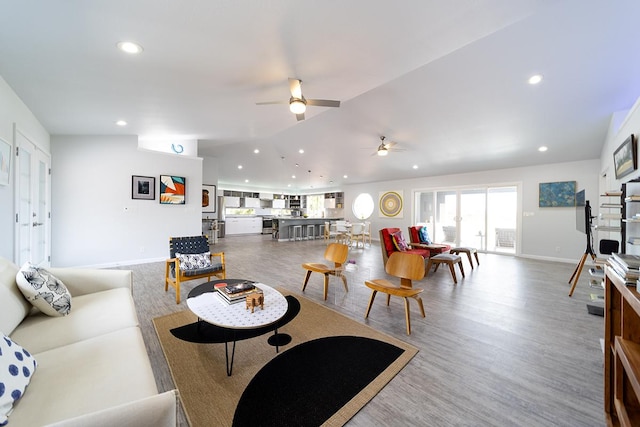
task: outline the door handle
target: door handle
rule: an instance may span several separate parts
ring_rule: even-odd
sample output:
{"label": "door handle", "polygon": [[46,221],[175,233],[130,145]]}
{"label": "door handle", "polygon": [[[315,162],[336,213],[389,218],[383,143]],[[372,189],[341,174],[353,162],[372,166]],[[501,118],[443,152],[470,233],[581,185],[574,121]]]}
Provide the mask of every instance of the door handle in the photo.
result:
{"label": "door handle", "polygon": [[33,224],[32,224],[34,227],[44,225],[44,223],[33,222]]}

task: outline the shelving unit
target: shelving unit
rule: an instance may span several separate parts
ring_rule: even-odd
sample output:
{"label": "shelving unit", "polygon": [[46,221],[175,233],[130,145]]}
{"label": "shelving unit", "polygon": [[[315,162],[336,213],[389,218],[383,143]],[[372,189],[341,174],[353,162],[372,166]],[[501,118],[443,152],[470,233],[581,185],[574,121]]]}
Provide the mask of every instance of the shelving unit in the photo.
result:
{"label": "shelving unit", "polygon": [[622,185],[622,212],[621,232],[622,236],[621,247],[621,252],[637,255],[640,255],[640,180],[632,180]]}
{"label": "shelving unit", "polygon": [[605,295],[604,380],[604,407],[607,425],[612,426],[640,426],[640,403],[638,399],[640,395],[640,296],[634,287],[626,286],[623,278],[616,274],[609,266],[605,266]]}

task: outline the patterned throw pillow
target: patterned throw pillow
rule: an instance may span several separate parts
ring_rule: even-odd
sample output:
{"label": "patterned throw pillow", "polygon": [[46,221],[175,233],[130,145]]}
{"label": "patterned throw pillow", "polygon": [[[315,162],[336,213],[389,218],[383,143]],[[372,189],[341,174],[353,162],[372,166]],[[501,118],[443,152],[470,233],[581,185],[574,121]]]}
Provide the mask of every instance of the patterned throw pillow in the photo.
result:
{"label": "patterned throw pillow", "polygon": [[423,243],[428,244],[432,244],[432,242],[429,236],[427,227],[425,226],[424,226],[419,229],[419,234],[420,242]]}
{"label": "patterned throw pillow", "polygon": [[31,356],[29,352],[15,343],[8,337],[0,332],[0,427],[8,424],[8,416],[12,409],[15,402],[22,397],[37,366],[35,359]]}
{"label": "patterned throw pillow", "polygon": [[27,261],[16,275],[16,280],[18,287],[27,300],[46,315],[58,317],[68,315],[71,309],[71,295],[62,281],[58,279],[44,268],[38,268]]}
{"label": "patterned throw pillow", "polygon": [[394,245],[398,251],[405,251],[409,249],[409,246],[403,236],[401,231],[396,231],[398,232],[392,233],[392,240],[394,244]]}
{"label": "patterned throw pillow", "polygon": [[179,259],[180,269],[181,271],[199,269],[211,267],[211,257],[210,252],[206,252],[199,254],[186,254],[176,253],[176,257]]}

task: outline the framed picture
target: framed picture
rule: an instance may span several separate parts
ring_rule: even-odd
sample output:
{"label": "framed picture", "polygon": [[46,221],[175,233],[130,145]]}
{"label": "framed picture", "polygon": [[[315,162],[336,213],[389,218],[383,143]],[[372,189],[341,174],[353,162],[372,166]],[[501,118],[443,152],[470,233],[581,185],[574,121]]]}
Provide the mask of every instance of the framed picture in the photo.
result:
{"label": "framed picture", "polygon": [[202,213],[216,213],[217,204],[216,206],[217,200],[216,185],[211,185],[203,184],[202,189]]}
{"label": "framed picture", "polygon": [[400,190],[396,191],[379,192],[379,217],[396,218],[403,218],[403,191]]}
{"label": "framed picture", "polygon": [[11,145],[4,140],[0,139],[0,185],[4,186],[9,185],[10,178],[11,162]]}
{"label": "framed picture", "polygon": [[632,133],[616,150],[614,153],[614,162],[616,179],[619,179],[631,173],[637,169],[637,152],[636,141]]}
{"label": "framed picture", "polygon": [[186,184],[186,178],[177,176],[165,175],[160,175],[160,204],[185,204]]}
{"label": "framed picture", "polygon": [[132,178],[132,199],[155,200],[155,177],[142,176],[138,176],[134,175]]}
{"label": "framed picture", "polygon": [[575,207],[576,183],[575,181],[567,181],[561,182],[539,183],[539,207]]}

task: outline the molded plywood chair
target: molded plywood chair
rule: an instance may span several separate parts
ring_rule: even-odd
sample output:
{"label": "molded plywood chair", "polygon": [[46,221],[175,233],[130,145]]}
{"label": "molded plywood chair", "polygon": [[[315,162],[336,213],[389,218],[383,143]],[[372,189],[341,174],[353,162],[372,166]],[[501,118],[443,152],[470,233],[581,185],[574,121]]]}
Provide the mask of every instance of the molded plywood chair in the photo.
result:
{"label": "molded plywood chair", "polygon": [[195,279],[206,278],[210,281],[214,276],[224,280],[226,277],[225,257],[224,252],[215,253],[211,253],[206,236],[191,236],[187,237],[172,237],[169,239],[170,253],[170,259],[166,260],[165,273],[165,293],[170,285],[176,289],[176,303],[180,304],[180,286],[182,282]]}
{"label": "molded plywood chair", "polygon": [[332,243],[327,246],[324,256],[324,259],[334,264],[333,266],[329,266],[322,263],[305,263],[301,265],[307,272],[303,284],[302,291],[304,292],[312,272],[320,273],[324,275],[324,300],[326,300],[328,292],[329,275],[339,276],[342,280],[346,291],[348,292],[347,281],[346,276],[342,274],[340,267],[346,262],[348,254],[348,246],[340,243]]}
{"label": "molded plywood chair", "polygon": [[409,336],[411,332],[410,315],[409,298],[415,299],[418,303],[422,317],[426,317],[422,301],[419,295],[424,289],[414,289],[412,286],[412,281],[421,279],[425,276],[424,261],[420,255],[400,252],[393,252],[389,258],[385,268],[386,273],[400,279],[399,286],[386,279],[378,279],[365,281],[365,285],[370,288],[372,292],[365,316],[367,319],[369,314],[377,292],[382,292],[387,294],[387,306],[392,295],[402,297],[405,303],[406,332]]}

